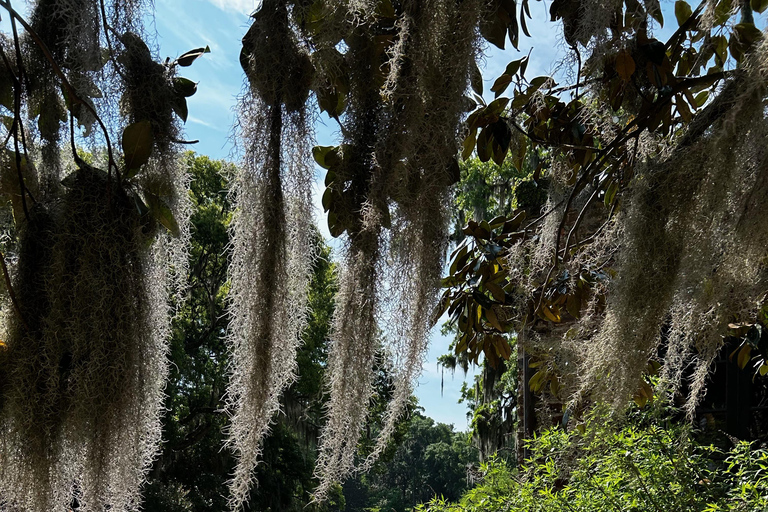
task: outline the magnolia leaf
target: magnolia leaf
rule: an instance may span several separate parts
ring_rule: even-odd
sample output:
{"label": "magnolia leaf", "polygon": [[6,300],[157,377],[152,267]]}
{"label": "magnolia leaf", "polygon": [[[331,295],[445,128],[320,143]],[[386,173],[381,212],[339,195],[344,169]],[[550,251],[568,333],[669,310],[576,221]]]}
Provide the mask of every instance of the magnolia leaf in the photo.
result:
{"label": "magnolia leaf", "polygon": [[326,159],[330,152],[334,151],[338,148],[335,146],[315,146],[312,151],[313,157],[317,164],[326,169],[330,169],[330,164],[326,160]]}
{"label": "magnolia leaf", "polygon": [[170,208],[157,196],[145,190],[143,193],[145,201],[151,215],[170,232],[173,236],[178,237],[180,234],[179,226]]}
{"label": "magnolia leaf", "polygon": [[750,360],[751,356],[752,347],[746,343],[741,349],[738,354],[737,359],[737,363],[740,369],[744,369]]}
{"label": "magnolia leaf", "polygon": [[545,317],[553,322],[558,323],[562,320],[559,313],[559,308],[555,307],[551,308],[545,304],[542,304],[541,309]]}
{"label": "magnolia leaf", "polygon": [[152,153],[153,147],[153,140],[152,127],[150,121],[144,120],[127,126],[122,135],[122,146],[125,162],[125,167],[127,171],[138,168],[146,163],[149,159]]}
{"label": "magnolia leaf", "polygon": [[188,117],[188,107],[187,102],[185,98],[181,96],[176,96],[171,102],[172,110],[180,117],[185,124]]}
{"label": "magnolia leaf", "polygon": [[189,79],[182,77],[176,77],[173,81],[174,90],[179,94],[184,97],[189,97],[195,94],[197,90],[197,83]]}
{"label": "magnolia leaf", "polygon": [[486,313],[486,317],[491,325],[500,332],[506,332],[502,325],[493,309],[488,309],[484,312]]}
{"label": "magnolia leaf", "polygon": [[177,64],[183,67],[190,66],[195,60],[201,56],[206,53],[210,53],[210,49],[208,45],[207,47],[194,49],[187,52],[183,54],[176,60]]}
{"label": "magnolia leaf", "polygon": [[476,143],[477,133],[477,128],[473,128],[470,132],[465,139],[463,143],[461,156],[463,160],[467,160],[470,158],[473,151]]}
{"label": "magnolia leaf", "polygon": [[508,87],[512,81],[512,75],[504,73],[496,80],[490,90],[495,93],[495,97],[498,98]]}
{"label": "magnolia leaf", "polygon": [[675,15],[678,23],[681,27],[692,15],[692,9],[690,5],[684,0],[677,0],[675,3]]}
{"label": "magnolia leaf", "polygon": [[483,91],[483,79],[482,74],[476,62],[472,66],[470,78],[470,84],[474,92],[482,97]]}
{"label": "magnolia leaf", "polygon": [[624,82],[628,82],[635,71],[636,67],[634,60],[627,50],[621,50],[616,57],[616,70],[619,76]]}
{"label": "magnolia leaf", "polygon": [[329,211],[331,207],[333,200],[333,190],[327,187],[322,197],[322,205],[325,212]]}

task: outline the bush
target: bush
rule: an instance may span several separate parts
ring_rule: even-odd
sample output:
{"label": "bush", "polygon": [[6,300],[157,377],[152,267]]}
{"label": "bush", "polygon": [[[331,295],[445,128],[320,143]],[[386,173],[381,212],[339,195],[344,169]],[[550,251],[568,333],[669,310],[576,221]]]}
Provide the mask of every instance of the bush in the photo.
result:
{"label": "bush", "polygon": [[527,442],[532,455],[521,468],[513,470],[498,458],[492,458],[480,466],[481,481],[455,504],[438,497],[416,509],[422,512],[508,512],[521,511],[562,512],[613,511],[617,512],[716,511],[768,511],[768,452],[747,442],[738,442],[728,451],[695,442],[689,428],[675,424],[663,425],[634,417],[633,424],[618,425],[595,413],[592,418],[570,431],[555,427]]}

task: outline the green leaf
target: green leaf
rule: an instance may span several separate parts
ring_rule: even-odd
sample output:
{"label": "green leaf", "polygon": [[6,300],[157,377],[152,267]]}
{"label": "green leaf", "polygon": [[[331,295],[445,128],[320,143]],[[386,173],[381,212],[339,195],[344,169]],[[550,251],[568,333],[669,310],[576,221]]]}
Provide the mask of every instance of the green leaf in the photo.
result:
{"label": "green leaf", "polygon": [[551,77],[545,76],[534,77],[530,82],[530,85],[531,89],[537,90],[538,89],[547,82],[550,78]]}
{"label": "green leaf", "polygon": [[659,0],[645,0],[645,5],[647,10],[651,17],[659,23],[662,28],[664,23],[663,15]]}
{"label": "green leaf", "polygon": [[512,75],[504,73],[496,80],[490,90],[495,93],[495,97],[498,98],[508,87],[512,81]]}
{"label": "green leaf", "polygon": [[470,78],[470,83],[473,90],[476,93],[481,97],[483,93],[483,79],[482,74],[476,62],[472,66]]}
{"label": "green leaf", "polygon": [[486,110],[491,113],[498,115],[504,111],[506,107],[509,102],[509,98],[498,98],[489,104]]}
{"label": "green leaf", "polygon": [[737,363],[740,369],[744,369],[748,363],[751,357],[752,348],[749,344],[745,344],[742,348],[738,354],[737,359]]}
{"label": "green leaf", "polygon": [[619,76],[624,82],[628,82],[636,69],[636,64],[630,54],[626,49],[622,49],[616,56],[616,65],[615,63],[616,70]]}
{"label": "green leaf", "polygon": [[191,96],[195,94],[197,90],[197,83],[189,79],[182,77],[176,77],[173,81],[174,90],[180,95],[186,98]]}
{"label": "green leaf", "polygon": [[326,169],[330,169],[331,165],[327,160],[328,155],[332,152],[334,152],[339,148],[336,146],[315,146],[312,151],[313,153],[313,157],[317,164]]}
{"label": "green leaf", "polygon": [[675,15],[679,26],[682,26],[692,15],[692,9],[690,5],[684,0],[677,0],[675,3]]}
{"label": "green leaf", "polygon": [[187,52],[183,54],[176,60],[177,64],[183,67],[190,66],[195,60],[201,56],[206,53],[210,53],[210,49],[207,45],[206,47],[194,49]]}
{"label": "green leaf", "polygon": [[180,234],[180,230],[177,222],[170,208],[157,196],[145,190],[143,193],[149,211],[154,218],[167,229],[174,236],[178,237]]}
{"label": "green leaf", "polygon": [[187,102],[185,98],[181,96],[176,96],[171,102],[171,106],[174,111],[185,124],[188,117],[188,107]]}
{"label": "green leaf", "polygon": [[333,190],[327,187],[322,197],[322,206],[326,212],[330,210],[333,199]]}
{"label": "green leaf", "polygon": [[505,49],[505,45],[507,33],[507,25],[497,12],[491,12],[488,19],[484,20],[479,26],[481,35],[489,42],[501,49]]}
{"label": "green leaf", "polygon": [[768,8],[768,0],[751,0],[750,4],[753,11],[755,11],[761,14]]}
{"label": "green leaf", "polygon": [[144,120],[127,126],[122,135],[122,145],[125,161],[125,167],[126,171],[138,168],[149,160],[153,150],[153,140],[152,127],[150,121]]}
{"label": "green leaf", "polygon": [[475,146],[477,135],[477,128],[473,128],[470,132],[465,139],[463,143],[462,152],[462,159],[467,160],[469,159]]}

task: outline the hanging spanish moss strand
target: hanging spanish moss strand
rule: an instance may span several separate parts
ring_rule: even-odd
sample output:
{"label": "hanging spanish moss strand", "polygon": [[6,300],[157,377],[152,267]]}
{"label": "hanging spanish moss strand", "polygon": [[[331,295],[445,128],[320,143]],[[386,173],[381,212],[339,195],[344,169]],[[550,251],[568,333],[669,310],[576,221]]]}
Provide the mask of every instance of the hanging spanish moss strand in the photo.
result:
{"label": "hanging spanish moss strand", "polygon": [[384,172],[374,161],[373,146],[379,126],[381,111],[379,91],[380,75],[378,66],[374,65],[380,58],[367,25],[355,25],[346,39],[350,47],[345,56],[350,73],[350,89],[344,123],[340,175],[348,178],[350,184],[342,206],[339,210],[342,220],[348,222],[348,237],[345,244],[332,327],[327,369],[329,401],[326,405],[326,423],[321,433],[315,470],[319,483],[314,492],[314,500],[322,501],[334,484],[347,478],[355,471],[357,444],[365,428],[374,388],[375,366],[381,351],[380,331],[377,323],[381,299],[381,259],[386,252],[385,241],[382,231],[387,212]]}
{"label": "hanging spanish moss strand", "polygon": [[[50,63],[34,47],[22,53],[30,78],[28,90],[30,117],[40,116],[27,127],[27,142],[42,143],[41,151],[30,151],[30,161],[23,170],[26,186],[36,197],[29,205],[29,220],[15,216],[20,234],[17,263],[11,265],[13,288],[17,290],[19,311],[6,306],[1,337],[6,342],[0,391],[0,497],[10,510],[139,510],[140,486],[159,446],[164,385],[167,373],[167,341],[170,334],[169,293],[183,290],[180,276],[186,273],[190,205],[186,190],[189,178],[176,159],[176,147],[156,137],[151,161],[142,166],[134,180],[142,195],[152,191],[162,198],[166,223],[175,228],[173,237],[155,219],[138,213],[135,198],[106,172],[71,158],[56,148],[66,114],[57,83],[36,82],[34,76],[54,77]],[[48,48],[78,96],[96,109],[108,128],[114,151],[125,123],[121,115],[128,114],[130,122],[141,120],[141,101],[121,100],[122,90],[113,68],[115,59],[105,66],[102,51],[110,45],[115,52],[128,52],[119,34],[140,33],[141,1],[106,2],[102,9],[100,1],[40,0],[33,6],[32,27]],[[103,151],[107,134],[91,128],[96,118],[80,106],[73,113],[86,133],[77,140],[91,147],[94,165],[107,170],[110,163]],[[109,19],[111,43],[106,42],[104,20]],[[23,45],[32,46],[37,42],[27,33]],[[129,66],[124,59],[121,74]]]}
{"label": "hanging spanish moss strand", "polygon": [[159,413],[166,370],[165,343],[169,328],[163,280],[151,282],[160,276],[153,256],[141,238],[139,218],[132,201],[116,187],[108,188],[107,178],[98,171],[83,168],[74,175],[61,201],[37,204],[23,233],[14,289],[19,290],[20,318],[12,311],[7,318],[8,360],[9,374],[0,421],[3,462],[0,472],[0,494],[16,507],[29,510],[57,510],[77,505],[80,510],[102,510],[107,504],[117,510],[137,510],[140,502],[139,488],[160,436]]}
{"label": "hanging spanish moss strand", "polygon": [[326,423],[321,434],[315,473],[320,482],[314,493],[314,500],[322,501],[334,484],[347,478],[355,471],[356,463],[357,444],[366,425],[369,407],[374,391],[374,366],[380,347],[378,324],[376,317],[379,301],[377,285],[379,280],[380,236],[375,232],[363,232],[349,242],[346,252],[336,302],[327,372],[330,376]]}
{"label": "hanging spanish moss strand", "polygon": [[308,57],[297,45],[289,22],[286,2],[265,1],[245,39],[241,60],[251,86],[240,102],[239,139],[246,153],[233,190],[237,212],[233,224],[233,253],[230,268],[231,289],[229,310],[231,319],[228,336],[232,357],[228,402],[233,412],[228,441],[239,460],[230,485],[232,509],[241,509],[246,501],[261,450],[261,444],[279,407],[282,392],[295,378],[296,364],[295,357],[307,319],[307,294],[313,259],[311,194],[313,179],[309,150],[310,135],[304,110],[308,92],[309,80],[301,80],[300,73],[308,69]]}
{"label": "hanging spanish moss strand", "polygon": [[[693,120],[674,151],[651,157],[638,169],[638,184],[619,220],[626,233],[618,258],[617,280],[611,285],[608,306],[598,333],[589,343],[582,366],[583,393],[594,388],[597,396],[621,407],[641,383],[638,371],[663,341],[667,346],[660,391],[678,391],[686,368],[693,368],[686,411],[692,416],[705,388],[710,365],[721,347],[730,322],[748,321],[756,315],[768,285],[765,259],[768,255],[768,228],[762,220],[768,213],[764,199],[768,191],[768,154],[764,142],[768,134],[766,111],[768,83],[768,47],[764,41],[753,53],[746,66],[736,72],[716,99]],[[701,129],[710,125],[713,114],[718,121],[709,129]]]}
{"label": "hanging spanish moss strand", "polygon": [[384,326],[387,339],[392,344],[394,396],[388,405],[385,421],[374,448],[360,469],[367,470],[383,451],[405,410],[413,390],[413,384],[420,374],[429,339],[431,316],[439,288],[447,240],[448,213],[446,208],[449,186],[456,177],[452,176],[458,147],[457,129],[462,115],[460,101],[468,86],[470,69],[479,53],[476,26],[486,4],[482,1],[451,2],[432,0],[404,2],[399,27],[399,35],[390,59],[390,71],[385,89],[387,129],[382,131],[376,148],[377,161],[390,170],[390,194],[397,204],[393,217],[390,266],[386,276],[393,300],[386,307],[389,313]]}
{"label": "hanging spanish moss strand", "polygon": [[[345,57],[350,74],[349,106],[344,117],[342,167],[335,172],[352,181],[338,215],[344,215],[348,234],[336,305],[328,369],[330,398],[327,408],[327,424],[322,432],[316,474],[320,481],[314,499],[322,500],[333,484],[370,467],[385,448],[405,409],[420,371],[428,341],[430,315],[438,288],[446,237],[447,216],[443,205],[452,177],[450,172],[457,152],[457,129],[461,116],[460,99],[467,89],[470,66],[478,51],[476,26],[486,3],[480,0],[457,3],[448,1],[404,2],[396,23],[397,36],[380,67],[369,64],[379,58],[372,42],[377,28],[365,23],[373,14],[364,12],[359,1],[346,5],[356,23],[345,41],[350,45]],[[371,454],[361,463],[356,459],[357,444],[366,425],[373,390],[375,365],[388,367],[395,390]],[[380,68],[388,71],[379,78]]]}

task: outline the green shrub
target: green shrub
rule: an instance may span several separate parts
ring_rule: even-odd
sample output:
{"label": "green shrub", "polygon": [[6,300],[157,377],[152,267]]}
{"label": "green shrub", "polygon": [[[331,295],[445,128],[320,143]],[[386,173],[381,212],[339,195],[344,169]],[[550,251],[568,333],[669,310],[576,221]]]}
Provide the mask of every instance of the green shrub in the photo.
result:
{"label": "green shrub", "polygon": [[768,511],[768,451],[754,447],[750,442],[738,442],[726,452],[711,445],[700,444],[695,441],[689,428],[672,423],[663,426],[644,417],[634,417],[632,422],[619,425],[595,413],[591,418],[571,431],[555,427],[527,442],[532,456],[522,467],[513,470],[499,458],[493,458],[480,466],[481,479],[475,487],[464,494],[459,503],[449,503],[438,497],[416,509],[423,512],[512,512],[519,511],[564,512],[611,511],[615,512],[720,511]]}

